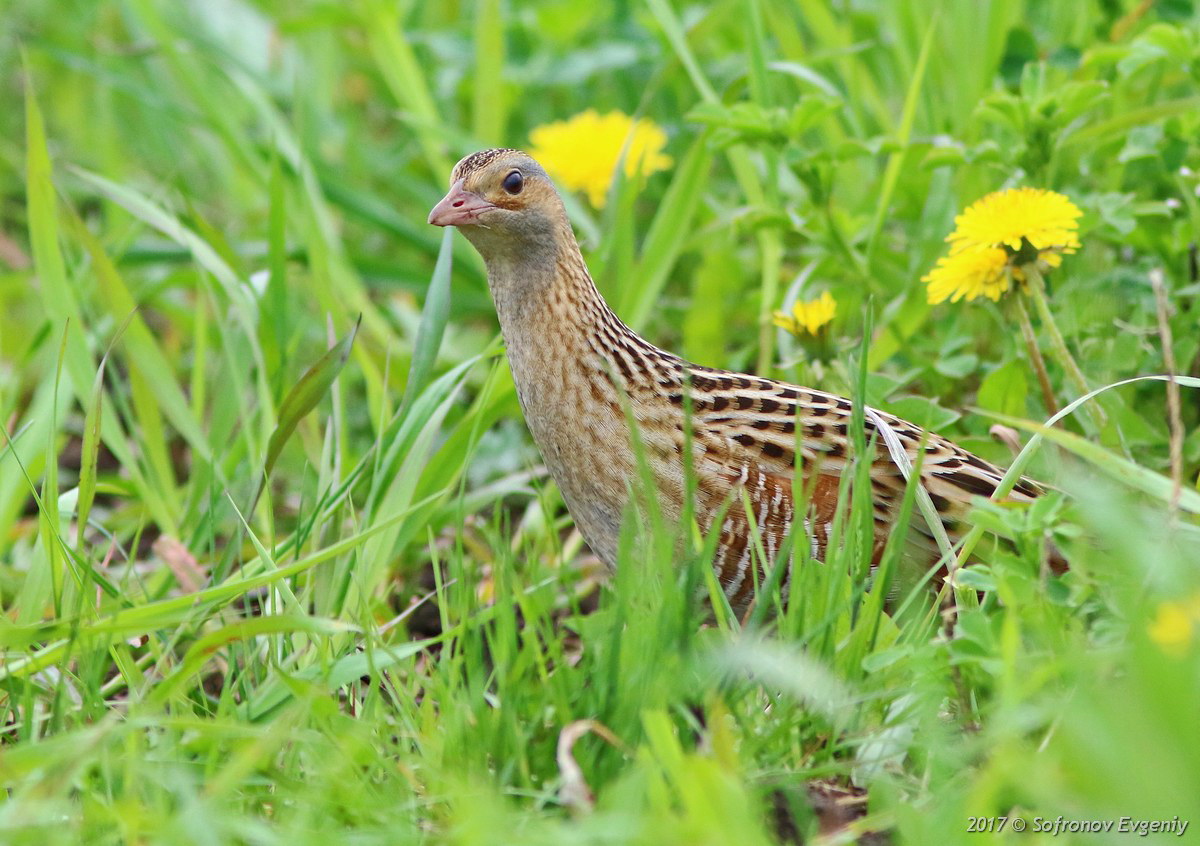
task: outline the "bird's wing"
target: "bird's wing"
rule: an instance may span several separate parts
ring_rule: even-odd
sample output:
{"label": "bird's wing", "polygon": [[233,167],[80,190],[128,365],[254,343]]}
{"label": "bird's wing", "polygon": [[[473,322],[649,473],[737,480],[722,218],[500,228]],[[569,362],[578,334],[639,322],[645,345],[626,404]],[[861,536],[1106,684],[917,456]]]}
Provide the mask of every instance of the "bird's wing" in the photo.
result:
{"label": "bird's wing", "polygon": [[[724,452],[729,467],[754,466],[789,481],[795,474],[797,448],[806,479],[810,473],[839,477],[845,469],[853,449],[851,401],[834,395],[772,380],[694,367],[689,373],[692,422],[697,442],[716,452]],[[942,516],[954,520],[966,512],[973,496],[991,497],[1005,472],[944,438],[885,412],[872,410],[864,422],[866,441],[876,440],[871,476],[876,496],[886,505],[903,494],[905,477],[885,445],[876,420],[890,428],[914,467],[920,465],[922,482]],[[1028,501],[1042,493],[1035,483],[1022,478],[1007,497],[1014,501]]]}

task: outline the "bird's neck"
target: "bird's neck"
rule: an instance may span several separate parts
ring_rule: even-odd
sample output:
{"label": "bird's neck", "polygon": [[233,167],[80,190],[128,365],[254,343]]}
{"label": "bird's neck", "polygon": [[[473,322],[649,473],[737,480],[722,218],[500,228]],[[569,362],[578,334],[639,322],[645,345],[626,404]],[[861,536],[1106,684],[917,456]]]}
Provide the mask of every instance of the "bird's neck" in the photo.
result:
{"label": "bird's neck", "polygon": [[543,372],[549,367],[558,371],[571,361],[580,362],[596,351],[608,349],[618,339],[626,344],[647,345],[620,321],[601,296],[572,237],[558,249],[518,257],[498,256],[488,261],[488,280],[518,386],[525,380],[556,375]]}
{"label": "bird's neck", "polygon": [[572,444],[580,444],[580,426],[596,426],[608,433],[607,441],[624,441],[616,433],[625,429],[624,397],[642,396],[642,406],[648,406],[666,382],[679,379],[683,362],[643,340],[617,318],[597,289],[572,238],[556,251],[544,253],[541,259],[509,263],[488,257],[488,277],[505,341],[513,378],[527,423],[553,471],[558,458],[569,461]]}
{"label": "bird's neck", "polygon": [[620,523],[635,469],[626,413],[627,401],[637,396],[637,410],[672,413],[675,407],[655,402],[660,386],[678,374],[672,367],[678,360],[648,344],[623,324],[606,304],[589,275],[577,247],[548,254],[543,260],[518,263],[488,260],[489,283],[496,304],[514,381],[526,422],[583,535],[605,562],[615,562]]}

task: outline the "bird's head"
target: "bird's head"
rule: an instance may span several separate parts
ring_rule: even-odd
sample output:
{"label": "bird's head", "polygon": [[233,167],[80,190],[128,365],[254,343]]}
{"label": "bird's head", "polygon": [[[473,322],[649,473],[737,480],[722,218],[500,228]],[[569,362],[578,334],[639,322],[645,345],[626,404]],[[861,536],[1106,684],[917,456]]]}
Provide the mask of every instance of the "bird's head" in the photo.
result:
{"label": "bird's head", "polygon": [[510,149],[490,149],[471,154],[458,162],[451,175],[449,192],[430,212],[428,222],[435,226],[457,226],[488,262],[540,255],[552,255],[563,242],[560,236],[572,233],[562,202],[544,169],[526,153]]}

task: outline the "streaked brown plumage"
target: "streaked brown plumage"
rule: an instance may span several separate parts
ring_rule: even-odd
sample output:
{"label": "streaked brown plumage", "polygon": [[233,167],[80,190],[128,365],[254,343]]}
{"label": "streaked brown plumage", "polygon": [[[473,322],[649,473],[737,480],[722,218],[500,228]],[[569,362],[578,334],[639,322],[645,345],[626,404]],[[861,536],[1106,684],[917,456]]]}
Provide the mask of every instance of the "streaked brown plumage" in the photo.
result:
{"label": "streaked brown plumage", "polygon": [[[734,608],[746,607],[753,585],[750,523],[741,503],[740,488],[747,492],[768,558],[773,558],[796,516],[792,492],[798,448],[809,498],[802,526],[814,558],[822,559],[837,506],[839,479],[849,464],[851,401],[806,387],[694,365],[643,340],[617,318],[594,287],[557,192],[541,167],[526,154],[513,150],[486,150],[462,159],[452,173],[450,191],[429,215],[432,225],[456,225],[484,258],[520,402],[530,430],[583,536],[605,562],[615,564],[620,523],[637,471],[621,394],[627,395],[666,518],[679,518],[683,505],[685,428],[689,401],[697,488],[696,512],[702,529],[720,531],[714,567]],[[896,432],[914,463],[923,447],[922,481],[953,539],[973,495],[992,496],[1003,472],[947,440],[887,414],[873,412]],[[881,552],[903,496],[905,479],[886,449],[878,445],[871,467],[877,555]],[[932,560],[937,549],[919,514],[912,518],[912,545]],[[1022,480],[1009,498],[1028,501],[1040,493],[1036,485]],[[733,499],[719,527],[710,524]],[[866,435],[869,440],[876,425],[868,418]]]}

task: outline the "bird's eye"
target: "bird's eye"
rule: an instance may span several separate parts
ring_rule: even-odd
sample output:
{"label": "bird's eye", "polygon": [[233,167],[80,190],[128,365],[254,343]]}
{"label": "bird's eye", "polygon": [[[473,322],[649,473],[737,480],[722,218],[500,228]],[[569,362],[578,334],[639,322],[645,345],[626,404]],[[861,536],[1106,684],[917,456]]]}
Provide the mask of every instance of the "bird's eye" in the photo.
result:
{"label": "bird's eye", "polygon": [[502,183],[503,189],[508,193],[514,195],[519,194],[523,188],[523,176],[519,171],[513,170],[506,175]]}

